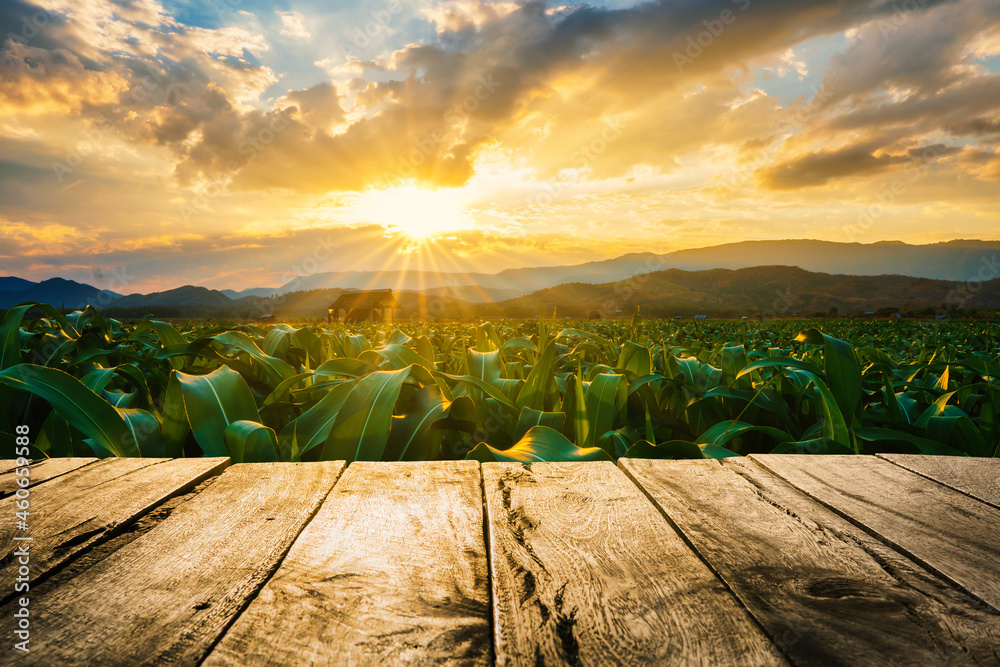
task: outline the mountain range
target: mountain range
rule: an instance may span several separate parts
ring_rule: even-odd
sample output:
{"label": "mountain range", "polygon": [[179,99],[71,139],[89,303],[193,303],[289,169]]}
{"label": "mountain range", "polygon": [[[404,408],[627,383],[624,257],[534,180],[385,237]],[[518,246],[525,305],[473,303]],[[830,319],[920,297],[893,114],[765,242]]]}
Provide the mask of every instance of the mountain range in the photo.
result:
{"label": "mountain range", "polygon": [[843,313],[889,307],[912,309],[952,306],[985,309],[1000,308],[1000,299],[994,299],[1000,273],[1000,241],[956,241],[927,245],[886,242],[866,244],[805,240],[780,241],[747,241],[665,254],[639,253],[576,265],[511,269],[494,274],[463,274],[427,271],[345,272],[312,274],[278,287],[236,290],[216,290],[190,285],[155,293],[123,295],[66,279],[54,278],[36,283],[16,277],[0,277],[0,309],[26,301],[40,301],[73,309],[89,304],[128,316],[143,316],[145,310],[177,312],[176,316],[252,315],[273,312],[287,316],[324,316],[326,305],[343,290],[393,288],[406,312],[427,314],[434,309],[455,317],[494,313],[526,316],[561,308],[566,315],[608,314],[642,305],[650,314],[689,313],[704,310],[714,313],[817,312],[835,308]]}
{"label": "mountain range", "polygon": [[674,269],[693,271],[747,268],[766,265],[796,266],[807,271],[848,275],[896,275],[954,281],[981,279],[980,273],[986,263],[991,278],[1000,276],[995,259],[1000,252],[1000,241],[959,240],[929,245],[914,245],[893,241],[868,244],[807,240],[780,240],[776,241],[744,241],[703,248],[683,250],[665,254],[635,253],[612,259],[589,262],[577,265],[510,269],[495,274],[424,271],[348,272],[318,273],[295,279],[269,292],[278,294],[315,289],[343,288],[364,289],[424,289],[462,286],[482,288],[482,295],[472,293],[463,297],[471,301],[497,301],[568,283],[601,283],[618,281],[638,274]]}

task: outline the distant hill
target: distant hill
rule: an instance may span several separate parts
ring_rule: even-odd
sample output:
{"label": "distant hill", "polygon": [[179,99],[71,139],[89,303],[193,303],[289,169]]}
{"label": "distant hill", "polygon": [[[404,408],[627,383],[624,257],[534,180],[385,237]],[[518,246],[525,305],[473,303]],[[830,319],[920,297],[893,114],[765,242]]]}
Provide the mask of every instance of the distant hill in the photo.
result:
{"label": "distant hill", "polygon": [[[279,317],[308,317],[327,318],[327,307],[335,301],[340,294],[354,290],[328,289],[320,289],[288,293],[271,298],[245,297],[234,302],[234,312],[242,316],[257,317],[264,314],[273,314]],[[445,295],[435,295],[411,291],[394,291],[394,296],[403,307],[402,311],[396,314],[399,319],[408,320],[412,317],[424,319],[433,318],[462,319],[476,316],[475,305],[461,299]]]}
{"label": "distant hill", "polygon": [[[530,317],[559,305],[581,315],[601,299],[624,303],[640,302],[663,313],[707,309],[732,313],[768,310],[778,291],[792,292],[797,300],[793,308],[805,313],[836,308],[842,311],[914,304],[923,307],[940,306],[962,281],[982,282],[987,286],[956,304],[966,308],[997,308],[990,290],[1000,276],[1000,241],[956,241],[926,245],[885,242],[867,244],[804,240],[775,241],[746,241],[664,254],[638,253],[575,265],[510,269],[495,274],[424,271],[346,272],[321,273],[299,278],[279,287],[220,291],[189,285],[161,292],[123,296],[75,281],[55,278],[38,283],[12,276],[0,277],[0,309],[31,299],[74,309],[87,305],[116,308],[124,316],[141,316],[143,308],[199,308],[197,317],[209,313],[276,313],[324,316],[326,305],[346,289],[392,289],[409,313],[430,313],[447,318],[474,312],[516,312]],[[628,286],[607,287],[626,280]],[[655,273],[655,279],[634,278]]]}
{"label": "distant hill", "polygon": [[278,293],[288,293],[294,291],[305,291],[336,288],[366,290],[370,289],[417,290],[452,286],[477,285],[493,286],[490,282],[496,280],[495,274],[471,273],[467,274],[430,271],[407,270],[409,271],[355,271],[320,273],[298,277],[276,289]]}
{"label": "distant hill", "polygon": [[26,301],[36,301],[50,304],[58,308],[64,305],[68,309],[79,309],[89,304],[99,308],[110,304],[115,300],[116,294],[92,286],[61,278],[54,278],[37,283],[9,277],[2,280],[0,286],[6,287],[12,284],[15,288],[27,283],[25,288],[0,292],[0,308],[7,308]]}
{"label": "distant hill", "polygon": [[250,288],[239,291],[228,289],[219,290],[220,292],[229,298],[234,300],[249,296],[252,297],[267,297],[278,293],[278,288]]}
{"label": "distant hill", "polygon": [[443,287],[419,290],[415,293],[433,297],[448,297],[474,303],[496,302],[520,296],[522,292],[516,289],[488,288],[472,285],[465,286]]}
{"label": "distant hill", "polygon": [[766,265],[798,266],[808,271],[849,275],[898,275],[945,280],[964,281],[1000,278],[1000,241],[959,240],[929,245],[914,245],[892,241],[868,244],[805,240],[781,240],[777,241],[745,241],[717,246],[679,251],[660,256],[665,263],[662,268],[678,268],[688,270],[703,270],[717,268],[735,269]]}
{"label": "distant hill", "polygon": [[[474,273],[455,273],[413,270],[401,271],[363,272],[359,271],[320,273],[298,278],[278,288],[279,293],[302,290],[338,288],[345,289],[384,289],[426,291],[447,288],[453,290],[476,286],[488,294],[493,291],[499,296],[523,295],[539,289],[569,282],[609,282],[623,279],[636,273],[643,273],[664,268],[655,261],[656,254],[630,254],[618,258],[568,266],[509,269],[496,274]],[[484,300],[474,292],[468,292],[476,301]]]}
{"label": "distant hill", "polygon": [[7,292],[17,292],[25,290],[38,283],[36,283],[21,278],[10,276],[0,276],[0,293]]}
{"label": "distant hill", "polygon": [[986,282],[975,292],[965,283],[895,275],[865,276],[835,275],[805,271],[797,267],[768,266],[733,270],[719,269],[693,272],[670,269],[623,282],[599,284],[566,284],[500,303],[481,305],[480,312],[486,316],[492,313],[512,317],[527,317],[542,313],[549,316],[555,308],[560,316],[587,317],[596,312],[605,317],[635,313],[637,306],[647,315],[665,317],[704,314],[718,316],[779,317],[803,314],[827,313],[833,308],[841,315],[858,314],[885,308],[895,308],[905,312],[946,310],[951,308],[1000,310],[1000,277]]}
{"label": "distant hill", "polygon": [[846,243],[811,240],[779,240],[775,241],[747,241],[662,254],[640,253],[575,265],[511,269],[494,274],[476,273],[465,274],[430,271],[340,272],[320,273],[298,278],[276,289],[278,293],[303,290],[337,288],[415,290],[472,287],[500,291],[497,296],[521,295],[567,283],[610,283],[635,275],[674,268],[692,271],[715,269],[736,269],[767,265],[796,266],[808,271],[848,275],[895,275],[957,281],[1000,278],[1000,241],[956,241],[926,245],[912,245],[900,242]]}
{"label": "distant hill", "polygon": [[212,290],[202,287],[188,285],[182,287],[162,292],[158,292],[144,295],[136,293],[121,297],[113,302],[114,307],[124,308],[146,306],[233,306],[233,300],[217,290]]}

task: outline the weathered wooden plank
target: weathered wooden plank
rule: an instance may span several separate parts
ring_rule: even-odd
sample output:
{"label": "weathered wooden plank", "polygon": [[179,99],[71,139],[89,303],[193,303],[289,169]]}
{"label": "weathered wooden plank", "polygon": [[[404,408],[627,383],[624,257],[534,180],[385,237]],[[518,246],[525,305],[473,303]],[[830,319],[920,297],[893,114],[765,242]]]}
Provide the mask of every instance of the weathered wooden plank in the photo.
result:
{"label": "weathered wooden plank", "polygon": [[208,657],[204,665],[322,664],[339,665],[392,663],[489,664],[490,654],[489,594],[479,464],[468,460],[412,463],[352,463],[318,513],[299,537],[275,574]]}
{"label": "weathered wooden plank", "polygon": [[891,462],[990,504],[1000,508],[1000,458],[989,458],[946,456],[930,456],[918,454],[879,454],[878,456]]}
{"label": "weathered wooden plank", "polygon": [[724,467],[714,460],[668,461],[621,459],[618,463],[648,494],[745,605],[795,665],[929,665],[948,657],[964,656],[958,663],[992,664],[997,658],[993,648],[1000,645],[1000,619],[981,604],[916,567],[850,523],[746,459],[740,459],[744,475],[750,466],[758,469],[752,483],[735,472],[735,464]]}
{"label": "weathered wooden plank", "polygon": [[14,522],[16,495],[0,500],[0,516],[8,518],[0,523],[0,578],[2,595],[9,598],[17,565],[10,558],[10,553],[20,546],[14,536],[31,536],[30,580],[35,581],[74,556],[79,551],[109,538],[167,498],[185,491],[211,475],[221,472],[229,463],[229,458],[155,459],[128,458],[101,460],[31,489],[27,531],[18,531]]}
{"label": "weathered wooden plank", "polygon": [[1000,578],[996,574],[1000,566],[1000,510],[971,498],[874,456],[835,455],[813,456],[789,455],[752,455],[751,458],[803,491],[939,574],[1000,611]]}
{"label": "weathered wooden plank", "polygon": [[[99,460],[96,458],[66,457],[45,459],[35,462],[29,466],[29,488],[41,483],[55,478],[83,467]],[[7,472],[0,472],[0,499],[12,494],[19,488],[14,468]]]}
{"label": "weathered wooden plank", "polygon": [[722,583],[691,550],[636,485],[611,463],[483,464],[492,578],[496,661],[500,665],[577,664],[784,664],[771,642]]}
{"label": "weathered wooden plank", "polygon": [[[343,462],[236,464],[204,491],[174,510],[160,525],[77,576],[72,584],[53,589],[30,602],[33,616],[31,653],[12,652],[5,663],[13,665],[93,664],[112,665],[197,664],[249,600],[275,570],[281,558],[332,487],[343,468]],[[0,628],[10,633],[13,607],[9,605],[0,610]]]}

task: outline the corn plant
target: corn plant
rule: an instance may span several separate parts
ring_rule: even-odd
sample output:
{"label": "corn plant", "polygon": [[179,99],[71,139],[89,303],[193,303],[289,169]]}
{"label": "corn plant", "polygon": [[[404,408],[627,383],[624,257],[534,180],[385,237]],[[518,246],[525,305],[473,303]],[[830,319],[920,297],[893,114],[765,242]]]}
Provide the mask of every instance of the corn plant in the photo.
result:
{"label": "corn plant", "polygon": [[47,305],[28,303],[4,311],[0,328],[0,447],[11,456],[16,425],[30,425],[35,456],[230,456],[234,461],[383,460],[475,459],[485,461],[613,460],[623,456],[649,458],[714,458],[755,453],[864,453],[887,452],[996,456],[1000,442],[1000,339],[994,323],[828,321],[820,330],[802,322],[687,322],[632,319],[608,321],[521,321],[345,326],[144,321],[128,326],[88,308],[64,316]]}

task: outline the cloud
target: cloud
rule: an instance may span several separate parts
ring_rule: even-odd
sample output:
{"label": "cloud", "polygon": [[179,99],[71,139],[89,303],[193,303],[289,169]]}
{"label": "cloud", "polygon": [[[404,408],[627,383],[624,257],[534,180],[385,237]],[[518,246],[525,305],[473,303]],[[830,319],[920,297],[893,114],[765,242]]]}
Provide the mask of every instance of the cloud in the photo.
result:
{"label": "cloud", "polygon": [[22,257],[32,257],[44,254],[49,254],[60,249],[76,248],[81,237],[80,231],[72,227],[57,223],[29,224],[0,218],[0,238],[4,251],[0,251],[0,255],[6,260]]}
{"label": "cloud", "polygon": [[311,35],[305,25],[304,18],[299,12],[291,11],[275,11],[276,15],[280,18],[282,26],[280,34],[292,38],[311,39]]}
{"label": "cloud", "polygon": [[[265,262],[276,246],[238,248],[226,230],[297,224],[301,207],[322,206],[323,198],[413,182],[428,188],[467,188],[491,203],[476,218],[498,239],[504,229],[543,236],[553,224],[571,225],[591,252],[626,245],[636,229],[688,239],[730,235],[739,223],[748,235],[795,228],[789,221],[803,211],[834,231],[844,215],[838,203],[864,197],[880,181],[920,163],[922,151],[935,147],[935,181],[907,191],[907,198],[936,196],[975,218],[995,209],[996,147],[1000,140],[999,5],[993,0],[899,2],[860,0],[651,1],[621,7],[459,0],[402,8],[392,16],[390,50],[348,55],[309,34],[325,34],[313,11],[297,5],[262,17],[239,11],[199,22],[158,1],[38,0],[44,7],[11,0],[0,5],[0,22],[14,28],[0,50],[0,143],[7,166],[0,165],[0,214],[19,224],[72,226],[101,246],[110,266],[155,256],[154,245],[176,233],[192,264],[186,280],[212,274],[212,243],[229,262]],[[99,128],[102,140],[62,184],[50,169]],[[462,242],[441,247],[474,258],[476,238],[463,236]],[[524,238],[509,242],[510,253],[542,253]],[[343,228],[335,211],[320,225]],[[89,267],[80,255],[64,261]],[[550,238],[544,252],[561,253]]]}
{"label": "cloud", "polygon": [[786,190],[824,185],[832,180],[858,176],[869,176],[889,171],[903,165],[923,166],[947,155],[959,152],[959,148],[940,145],[914,147],[901,154],[890,154],[880,151],[881,142],[876,140],[864,143],[810,153],[766,168],[758,176],[763,186],[775,190]]}
{"label": "cloud", "polygon": [[504,17],[517,10],[520,6],[514,2],[471,0],[450,0],[420,9],[420,14],[433,24],[438,33],[456,32],[468,27],[479,29],[488,23]]}
{"label": "cloud", "polygon": [[285,97],[289,103],[297,105],[300,115],[313,127],[325,127],[345,121],[345,116],[337,90],[331,83],[325,82],[304,90],[290,91]]}

